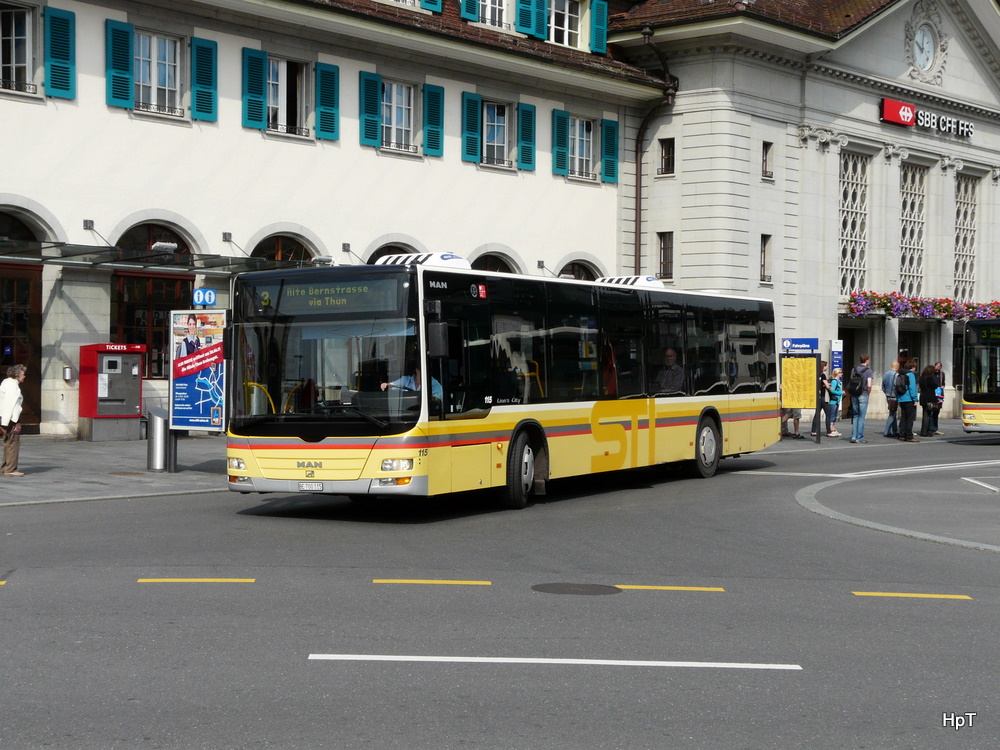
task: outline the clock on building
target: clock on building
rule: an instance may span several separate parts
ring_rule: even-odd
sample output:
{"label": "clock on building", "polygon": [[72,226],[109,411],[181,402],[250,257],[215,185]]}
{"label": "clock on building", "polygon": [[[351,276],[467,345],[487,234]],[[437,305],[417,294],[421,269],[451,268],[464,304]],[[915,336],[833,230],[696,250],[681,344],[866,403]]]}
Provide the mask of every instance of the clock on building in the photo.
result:
{"label": "clock on building", "polygon": [[938,53],[938,41],[936,33],[929,24],[925,23],[919,26],[914,33],[912,44],[912,56],[914,67],[923,72],[927,72],[933,67]]}

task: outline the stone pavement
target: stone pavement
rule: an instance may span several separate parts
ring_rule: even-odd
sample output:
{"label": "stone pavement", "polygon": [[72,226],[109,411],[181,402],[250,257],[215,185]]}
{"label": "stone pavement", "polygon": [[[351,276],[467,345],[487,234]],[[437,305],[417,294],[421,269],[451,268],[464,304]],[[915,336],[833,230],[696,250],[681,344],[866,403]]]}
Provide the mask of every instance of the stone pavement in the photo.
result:
{"label": "stone pavement", "polygon": [[177,473],[148,472],[147,440],[94,442],[80,441],[71,437],[39,435],[22,435],[19,466],[25,477],[0,477],[0,505],[54,502],[91,499],[130,498],[211,491],[228,491],[225,455],[227,438],[220,434],[197,434],[177,439]]}

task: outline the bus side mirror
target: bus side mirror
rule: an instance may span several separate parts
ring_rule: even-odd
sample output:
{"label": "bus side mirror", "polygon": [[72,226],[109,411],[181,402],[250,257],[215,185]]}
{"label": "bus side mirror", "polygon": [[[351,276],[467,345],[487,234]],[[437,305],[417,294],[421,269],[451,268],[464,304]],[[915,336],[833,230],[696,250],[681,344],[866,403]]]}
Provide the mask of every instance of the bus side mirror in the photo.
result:
{"label": "bus side mirror", "polygon": [[445,322],[432,322],[427,324],[427,336],[428,356],[431,358],[440,358],[448,356],[448,324]]}

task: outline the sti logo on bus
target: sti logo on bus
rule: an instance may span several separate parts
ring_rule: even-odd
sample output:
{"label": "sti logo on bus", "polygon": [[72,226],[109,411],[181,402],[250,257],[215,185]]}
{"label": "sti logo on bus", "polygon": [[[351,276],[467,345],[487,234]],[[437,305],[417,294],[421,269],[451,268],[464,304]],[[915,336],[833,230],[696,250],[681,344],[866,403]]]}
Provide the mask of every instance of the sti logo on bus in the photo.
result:
{"label": "sti logo on bus", "polygon": [[470,295],[474,298],[486,299],[487,295],[487,288],[485,284],[472,284],[470,287]]}

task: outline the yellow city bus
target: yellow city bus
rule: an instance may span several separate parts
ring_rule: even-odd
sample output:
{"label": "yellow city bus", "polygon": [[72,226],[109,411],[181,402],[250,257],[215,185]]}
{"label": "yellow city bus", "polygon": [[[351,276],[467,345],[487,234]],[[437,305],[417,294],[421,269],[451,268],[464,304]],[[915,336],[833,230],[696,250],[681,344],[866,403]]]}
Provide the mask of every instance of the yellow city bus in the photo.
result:
{"label": "yellow city bus", "polygon": [[962,419],[964,430],[970,433],[981,433],[1000,432],[1000,320],[993,319],[968,320],[965,329],[963,363]]}
{"label": "yellow city bus", "polygon": [[[550,479],[683,461],[699,476],[712,477],[721,458],[761,450],[779,440],[774,314],[770,300],[668,290],[654,277],[628,277],[594,282],[474,271],[459,256],[425,254],[383,258],[375,265],[250,272],[234,279],[232,324],[228,331],[229,413],[227,456],[231,491],[335,494],[357,499],[369,496],[419,498],[475,489],[499,488],[507,506],[519,509],[544,492]],[[668,361],[677,363],[674,377],[664,377]]]}

